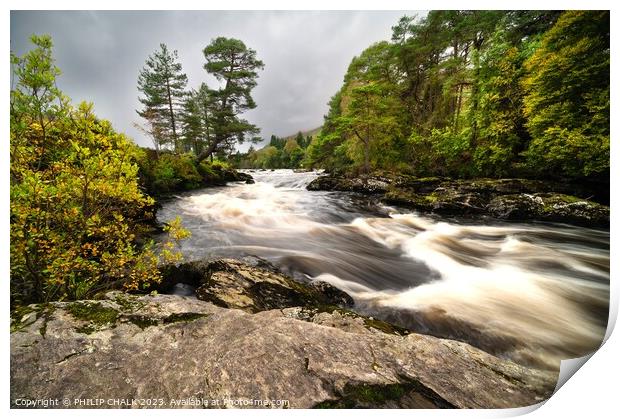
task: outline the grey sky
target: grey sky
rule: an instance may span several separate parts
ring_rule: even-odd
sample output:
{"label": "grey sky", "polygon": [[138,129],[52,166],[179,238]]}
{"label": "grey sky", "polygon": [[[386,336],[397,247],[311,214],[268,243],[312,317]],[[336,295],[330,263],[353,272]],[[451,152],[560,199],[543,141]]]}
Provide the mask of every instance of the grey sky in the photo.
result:
{"label": "grey sky", "polygon": [[403,14],[413,15],[417,12],[391,11],[332,11],[318,12],[268,11],[164,11],[160,12],[140,11],[101,12],[91,11],[76,12],[58,11],[11,11],[11,50],[20,55],[30,48],[28,38],[33,33],[51,35],[55,45],[54,54],[62,74],[58,83],[60,88],[76,102],[86,100],[94,102],[97,115],[110,120],[118,131],[125,132],[141,145],[151,145],[151,141],[131,125],[140,120],[135,111],[139,106],[136,78],[147,56],[158,48],[159,43],[164,42],[172,49],[177,49],[191,88],[206,80],[213,87],[216,81],[208,78],[202,67],[204,60],[202,49],[216,36],[238,37],[256,52],[265,65],[253,94],[258,106],[244,116],[261,129],[261,136],[267,138],[272,134],[283,136],[319,126],[327,109],[327,102],[340,86],[346,69],[352,58],[374,42],[390,39],[392,27]]}

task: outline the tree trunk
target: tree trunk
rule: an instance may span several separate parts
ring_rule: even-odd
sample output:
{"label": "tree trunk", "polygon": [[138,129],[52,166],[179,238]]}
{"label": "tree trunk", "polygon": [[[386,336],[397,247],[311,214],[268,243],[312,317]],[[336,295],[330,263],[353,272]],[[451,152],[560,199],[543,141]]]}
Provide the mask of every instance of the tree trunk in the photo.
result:
{"label": "tree trunk", "polygon": [[169,80],[166,80],[166,85],[168,102],[171,120],[173,135],[173,139],[174,143],[175,153],[179,153],[178,137],[177,139],[176,127],[173,108],[172,101],[171,92],[169,82]]}
{"label": "tree trunk", "polygon": [[477,113],[479,102],[479,93],[478,84],[480,69],[480,59],[479,55],[484,39],[482,36],[477,36],[474,41],[475,56],[474,57],[474,78],[475,82],[473,83],[471,92],[472,110],[473,117],[472,122],[471,144],[470,145],[472,149],[477,146],[477,142],[478,128],[476,115]]}
{"label": "tree trunk", "polygon": [[463,87],[463,83],[461,83],[459,87],[457,103],[455,118],[454,123],[454,129],[455,133],[458,132],[459,126],[459,121],[462,103]]}
{"label": "tree trunk", "polygon": [[364,170],[367,175],[370,171],[369,152],[369,146],[368,142],[365,142],[364,145]]}
{"label": "tree trunk", "polygon": [[200,153],[197,157],[197,162],[199,163],[214,153],[217,147],[218,143],[217,139],[213,139],[215,140],[211,143],[210,143],[208,148]]}
{"label": "tree trunk", "polygon": [[[197,162],[199,163],[206,158],[210,156],[214,153],[218,145],[224,140],[217,134],[216,130],[214,141],[210,143],[208,148],[202,152],[197,156]],[[227,106],[228,96],[224,96],[222,99],[222,104],[219,111],[223,112]],[[227,79],[225,84],[224,91],[228,91],[230,79]]]}

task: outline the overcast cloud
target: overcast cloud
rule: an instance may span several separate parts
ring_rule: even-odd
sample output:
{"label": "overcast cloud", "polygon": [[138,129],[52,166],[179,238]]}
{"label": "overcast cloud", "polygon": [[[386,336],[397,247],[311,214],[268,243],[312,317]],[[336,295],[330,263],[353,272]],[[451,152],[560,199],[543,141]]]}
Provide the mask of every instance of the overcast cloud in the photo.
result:
{"label": "overcast cloud", "polygon": [[204,58],[201,50],[216,36],[234,37],[244,41],[265,64],[253,94],[258,106],[244,116],[261,129],[261,136],[268,139],[271,134],[282,136],[321,126],[329,98],[340,88],[346,69],[352,58],[374,42],[390,39],[392,27],[402,15],[424,14],[416,11],[335,11],[313,12],[265,11],[207,11],[117,12],[11,11],[11,50],[20,55],[30,48],[29,37],[32,33],[51,35],[55,45],[54,54],[62,74],[58,82],[60,88],[76,102],[85,100],[94,102],[97,115],[110,120],[118,131],[127,132],[138,144],[150,146],[152,142],[131,125],[140,120],[135,111],[139,106],[136,80],[147,56],[156,50],[161,42],[177,50],[191,87],[196,87],[204,80],[213,88],[216,80],[208,78],[203,68]]}

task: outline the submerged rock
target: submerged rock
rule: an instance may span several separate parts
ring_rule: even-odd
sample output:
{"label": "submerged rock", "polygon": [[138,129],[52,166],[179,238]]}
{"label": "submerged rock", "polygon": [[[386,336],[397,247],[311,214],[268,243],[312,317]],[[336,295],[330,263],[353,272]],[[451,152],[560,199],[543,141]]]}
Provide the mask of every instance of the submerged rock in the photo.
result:
{"label": "submerged rock", "polygon": [[[317,178],[308,185],[307,189],[354,192],[377,195],[383,202],[425,212],[462,216],[481,215],[513,220],[536,220],[569,223],[591,226],[609,226],[609,207],[589,200],[589,192],[578,186],[524,179],[483,179],[461,180],[434,177],[426,178],[417,178],[405,175],[381,174],[351,178],[339,175],[327,175]],[[570,195],[571,192],[579,196]]]}
{"label": "submerged rock", "polygon": [[[322,310],[297,307],[261,311],[253,313],[225,308],[194,298],[171,295],[135,296],[110,292],[103,300],[31,306],[13,315],[11,339],[10,393],[12,404],[18,399],[69,399],[73,408],[75,399],[105,400],[99,407],[181,407],[185,400],[188,407],[208,407],[196,400],[205,400],[209,407],[278,407],[309,408],[313,407],[492,408],[519,407],[541,402],[552,395],[558,372],[529,369],[495,357],[464,343],[406,332],[345,310]],[[130,401],[124,406],[107,405],[109,399]]]}

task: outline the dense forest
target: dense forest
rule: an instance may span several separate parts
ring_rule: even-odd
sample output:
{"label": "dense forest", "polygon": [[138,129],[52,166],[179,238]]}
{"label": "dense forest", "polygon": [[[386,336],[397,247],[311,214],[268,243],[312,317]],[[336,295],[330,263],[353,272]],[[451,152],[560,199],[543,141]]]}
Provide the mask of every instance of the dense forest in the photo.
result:
{"label": "dense forest", "polygon": [[457,177],[497,177],[514,176],[536,178],[586,179],[609,182],[609,100],[610,76],[609,11],[431,11],[424,20],[404,16],[393,28],[392,41],[375,43],[353,59],[346,73],[343,86],[331,99],[321,134],[309,146],[304,165],[354,173],[381,169],[407,172],[419,176],[439,175]]}

